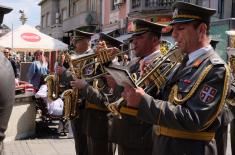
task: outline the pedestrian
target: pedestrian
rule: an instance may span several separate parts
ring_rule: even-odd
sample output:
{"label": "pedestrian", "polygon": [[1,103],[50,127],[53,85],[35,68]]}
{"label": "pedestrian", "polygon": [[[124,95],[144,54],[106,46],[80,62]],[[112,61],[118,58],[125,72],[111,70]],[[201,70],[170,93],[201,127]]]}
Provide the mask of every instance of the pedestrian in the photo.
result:
{"label": "pedestrian", "polygon": [[153,154],[164,155],[182,155],[186,154],[195,155],[218,155],[217,151],[215,139],[214,140],[216,129],[221,125],[220,122],[221,117],[220,113],[223,108],[230,84],[230,72],[227,65],[216,53],[210,45],[209,31],[210,27],[210,18],[216,11],[213,9],[203,7],[185,2],[176,2],[173,6],[173,20],[171,21],[172,29],[172,36],[177,43],[178,41],[178,48],[186,55],[179,68],[167,82],[162,91],[161,99],[155,99],[149,95],[146,94],[142,88],[134,88],[129,85],[125,86],[124,91],[122,95],[130,106],[138,108],[138,118],[143,121],[156,125],[155,131],[156,135],[154,138]]}
{"label": "pedestrian", "polygon": [[40,86],[41,77],[47,75],[49,72],[48,68],[48,64],[44,56],[44,51],[40,50],[37,50],[34,54],[35,59],[30,66],[27,73],[27,76],[29,80],[29,84],[30,82],[37,90],[41,87]]}
{"label": "pedestrian", "polygon": [[15,78],[18,78],[19,76],[17,73],[17,69],[15,60],[11,57],[11,48],[5,48],[3,51],[4,54],[6,58],[10,61],[14,72]]}

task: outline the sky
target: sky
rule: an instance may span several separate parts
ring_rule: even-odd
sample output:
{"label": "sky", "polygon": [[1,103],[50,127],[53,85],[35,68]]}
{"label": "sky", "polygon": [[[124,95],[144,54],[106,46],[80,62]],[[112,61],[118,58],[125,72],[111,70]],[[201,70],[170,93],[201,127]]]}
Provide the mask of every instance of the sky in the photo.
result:
{"label": "sky", "polygon": [[26,23],[26,24],[30,25],[34,27],[38,25],[40,25],[40,6],[38,6],[38,3],[42,0],[0,0],[0,5],[1,5],[13,8],[13,10],[9,13],[4,16],[3,23],[4,24],[11,28],[13,23],[13,29],[20,26],[21,24],[20,19],[19,21],[20,15],[19,10],[24,10],[24,12],[26,15],[28,19]]}

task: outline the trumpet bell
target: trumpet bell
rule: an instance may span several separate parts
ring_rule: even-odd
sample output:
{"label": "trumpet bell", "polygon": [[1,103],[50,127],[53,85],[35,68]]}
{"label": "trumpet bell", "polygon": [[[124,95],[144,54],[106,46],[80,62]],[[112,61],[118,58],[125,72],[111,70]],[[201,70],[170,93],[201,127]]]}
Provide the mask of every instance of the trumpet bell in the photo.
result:
{"label": "trumpet bell", "polygon": [[145,86],[146,81],[149,81],[154,83],[158,89],[158,90],[163,87],[174,69],[176,68],[178,62],[179,63],[182,61],[183,57],[182,53],[178,50],[176,45],[175,45],[164,55],[161,57],[155,59],[151,65],[147,68],[145,73],[142,76],[137,82],[137,85],[143,87]]}

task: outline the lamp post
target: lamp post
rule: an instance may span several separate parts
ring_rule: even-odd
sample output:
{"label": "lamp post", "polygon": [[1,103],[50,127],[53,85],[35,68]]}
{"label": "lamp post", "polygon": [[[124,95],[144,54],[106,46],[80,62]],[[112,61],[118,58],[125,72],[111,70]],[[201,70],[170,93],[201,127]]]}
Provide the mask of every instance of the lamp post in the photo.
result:
{"label": "lamp post", "polygon": [[20,15],[21,14],[20,18],[19,18],[22,23],[23,26],[26,22],[28,18],[26,16],[24,12],[24,10],[19,10]]}

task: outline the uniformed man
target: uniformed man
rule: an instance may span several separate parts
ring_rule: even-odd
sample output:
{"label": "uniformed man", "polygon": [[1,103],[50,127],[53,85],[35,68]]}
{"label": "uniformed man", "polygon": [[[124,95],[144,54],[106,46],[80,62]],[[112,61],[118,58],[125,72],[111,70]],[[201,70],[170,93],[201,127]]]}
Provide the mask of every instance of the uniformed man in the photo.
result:
{"label": "uniformed man", "polygon": [[[231,145],[231,149],[232,155],[234,155],[235,153],[235,120],[233,117],[233,119],[230,124],[230,129]],[[234,105],[235,101],[234,102],[235,96],[235,82],[234,80],[231,86],[231,93],[229,98],[232,99],[233,105],[230,105],[229,108],[231,111],[233,115],[235,118],[235,109]]]}
{"label": "uniformed man", "polygon": [[[228,124],[232,121],[233,117],[232,113],[231,112],[226,103],[223,109],[222,108],[221,121],[221,126],[217,129],[215,137],[217,148],[217,153],[220,155],[226,155],[227,144],[228,130]],[[218,40],[212,39],[210,42],[210,43],[214,50],[215,50],[217,45],[219,42]]]}
{"label": "uniformed man", "polygon": [[[78,109],[79,113],[79,117],[74,118],[71,122],[75,143],[76,154],[79,155],[83,155],[87,154],[88,149],[87,148],[87,141],[85,124],[86,122],[86,118],[85,101],[82,101],[82,103]],[[95,27],[91,26],[85,26],[81,27],[76,30],[72,40],[73,42],[75,53],[71,55],[72,59],[74,59],[78,57],[82,57],[82,55],[92,53],[93,51],[90,47],[90,42],[91,36],[95,33],[90,33],[95,31]],[[65,69],[65,68],[58,66],[57,69],[57,74],[62,75],[61,78],[62,85],[64,85],[64,87],[68,89],[71,88],[70,83],[70,81],[74,80],[71,75],[72,74]],[[73,66],[76,67],[80,67],[78,66]]]}
{"label": "uniformed man", "polygon": [[[114,97],[113,98],[113,93],[109,87],[108,87],[106,79],[103,77],[94,80],[93,85],[93,86],[88,84],[84,79],[75,79],[77,80],[71,82],[71,85],[76,88],[80,88],[80,94],[88,101],[86,104],[87,113],[86,116],[87,116],[86,121],[86,132],[87,138],[88,154],[91,155],[113,155],[115,150],[113,147],[112,143],[109,142],[108,137],[108,119],[107,117],[108,111],[106,107],[104,102],[111,101],[113,101]],[[118,47],[124,43],[114,38],[103,33],[100,33],[100,44],[97,45],[97,52],[104,47],[103,41],[105,41],[107,46],[106,48],[113,47],[119,48]],[[100,70],[102,66],[100,66],[96,68],[96,73]]]}
{"label": "uniformed man", "polygon": [[235,116],[235,82],[234,78],[235,74],[235,68],[234,64],[235,66],[234,60],[235,56],[231,53],[227,53],[228,55],[228,60],[230,64],[231,71],[233,75],[233,80],[231,86],[231,91],[229,97],[227,99],[229,106],[229,108],[233,116],[232,121],[230,123],[230,131],[231,145],[231,149],[232,155],[234,155],[235,153],[235,118],[234,120]]}
{"label": "uniformed man", "polygon": [[[15,78],[13,70],[11,64],[7,58],[6,59],[2,52],[1,54],[0,52],[0,60],[1,64],[0,67],[1,71],[0,78],[1,81],[0,86],[0,111],[0,154],[4,154],[3,145],[3,141],[5,137],[5,132],[7,128],[8,123],[12,110],[13,105],[15,100]],[[3,20],[4,14],[6,14],[12,11],[12,8],[6,7],[5,7],[1,5],[0,8],[0,25],[1,25]]]}
{"label": "uniformed man", "polygon": [[167,83],[162,91],[162,99],[156,99],[144,93],[143,88],[134,88],[127,84],[122,95],[126,99],[129,106],[138,107],[138,118],[149,123],[157,125],[155,129],[156,133],[153,150],[153,154],[164,155],[217,155],[216,143],[214,139],[216,129],[220,126],[221,110],[223,108],[228,91],[229,86],[230,74],[229,70],[226,64],[216,53],[210,45],[209,32],[210,17],[216,12],[215,10],[184,2],[176,2],[173,6],[173,19],[171,23],[173,29],[172,36],[178,44],[179,49],[187,55],[182,62],[182,64]]}
{"label": "uniformed man", "polygon": [[[124,103],[120,110],[122,113],[122,109],[125,109],[121,115],[121,119],[117,117],[113,117],[112,124],[110,132],[110,139],[114,142],[118,144],[118,155],[148,155],[152,154],[152,124],[146,123],[137,119],[136,117],[131,114],[132,109],[126,106],[126,103]],[[134,47],[134,51],[137,58],[133,60],[129,63],[127,68],[132,75],[132,77],[136,77],[137,80],[140,76],[142,67],[148,64],[151,64],[154,59],[161,56],[160,47],[161,31],[164,25],[159,24],[150,22],[140,19],[136,19],[134,22],[135,28],[132,39],[132,43]],[[108,106],[111,111],[115,113],[118,105],[115,103],[113,103]],[[119,86],[112,84],[115,91]],[[152,94],[152,91],[148,92]],[[155,90],[153,94],[156,94]]]}

